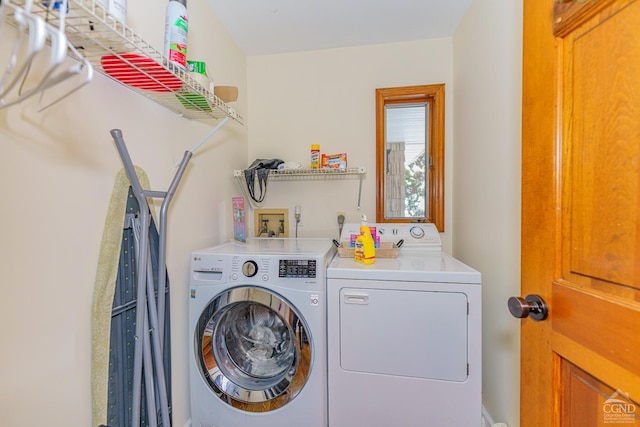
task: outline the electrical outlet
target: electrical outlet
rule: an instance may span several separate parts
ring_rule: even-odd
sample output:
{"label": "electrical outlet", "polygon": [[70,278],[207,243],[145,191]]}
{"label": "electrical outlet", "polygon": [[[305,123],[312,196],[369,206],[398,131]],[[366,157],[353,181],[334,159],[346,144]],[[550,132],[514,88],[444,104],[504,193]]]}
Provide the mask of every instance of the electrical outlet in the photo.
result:
{"label": "electrical outlet", "polygon": [[338,223],[340,223],[340,218],[342,215],[342,221],[343,223],[346,222],[346,216],[345,212],[339,211],[338,210],[336,218],[338,218]]}

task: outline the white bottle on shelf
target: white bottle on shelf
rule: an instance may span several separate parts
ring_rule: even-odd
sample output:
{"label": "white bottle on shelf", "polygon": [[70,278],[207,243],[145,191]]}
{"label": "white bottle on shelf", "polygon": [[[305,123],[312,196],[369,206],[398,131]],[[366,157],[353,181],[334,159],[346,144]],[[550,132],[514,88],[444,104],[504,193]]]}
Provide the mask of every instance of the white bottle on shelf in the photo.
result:
{"label": "white bottle on shelf", "polygon": [[127,0],[98,0],[105,8],[107,12],[117,20],[122,23],[126,25],[127,11]]}
{"label": "white bottle on shelf", "polygon": [[182,68],[186,69],[187,63],[187,46],[188,18],[186,4],[186,0],[169,0],[166,11],[164,47],[164,55],[170,61]]}
{"label": "white bottle on shelf", "polygon": [[127,0],[109,0],[109,12],[118,20],[122,23],[126,25],[127,13]]}

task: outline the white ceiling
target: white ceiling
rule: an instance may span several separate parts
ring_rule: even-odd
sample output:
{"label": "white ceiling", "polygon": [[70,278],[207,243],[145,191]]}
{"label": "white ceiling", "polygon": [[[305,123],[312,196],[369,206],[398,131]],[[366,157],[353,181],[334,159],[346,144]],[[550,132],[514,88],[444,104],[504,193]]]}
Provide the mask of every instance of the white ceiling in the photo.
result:
{"label": "white ceiling", "polygon": [[207,0],[215,14],[247,56],[323,49],[398,42],[452,36],[461,19],[473,0],[245,0]]}

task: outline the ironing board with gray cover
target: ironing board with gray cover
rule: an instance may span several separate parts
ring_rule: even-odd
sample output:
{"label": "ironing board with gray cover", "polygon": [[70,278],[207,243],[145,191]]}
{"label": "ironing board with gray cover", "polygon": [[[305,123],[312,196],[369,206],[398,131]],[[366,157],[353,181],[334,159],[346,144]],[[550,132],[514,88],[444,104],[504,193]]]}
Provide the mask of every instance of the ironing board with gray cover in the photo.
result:
{"label": "ironing board with gray cover", "polygon": [[[133,367],[136,324],[137,266],[134,230],[131,225],[131,217],[139,214],[138,202],[130,188],[126,209],[125,224],[123,232],[117,280],[113,303],[109,357],[108,401],[107,408],[107,427],[130,426],[132,422],[131,403],[133,392]],[[167,276],[165,289],[166,301],[164,314],[167,324],[164,330],[164,369],[169,393],[171,389],[170,349],[169,300],[169,280]],[[155,223],[152,217],[149,236],[154,288],[156,301],[158,293],[158,233]],[[141,425],[147,425],[147,415],[145,386],[143,381],[142,388]],[[166,275],[166,268],[161,273]]]}

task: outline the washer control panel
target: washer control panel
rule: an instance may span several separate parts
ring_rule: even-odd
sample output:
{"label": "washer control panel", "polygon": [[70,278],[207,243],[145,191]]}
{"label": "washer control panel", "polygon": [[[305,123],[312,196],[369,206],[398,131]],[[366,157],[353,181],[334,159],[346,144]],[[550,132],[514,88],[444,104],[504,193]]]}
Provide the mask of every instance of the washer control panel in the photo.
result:
{"label": "washer control panel", "polygon": [[326,291],[326,268],[337,251],[330,239],[311,239],[265,238],[263,239],[248,239],[246,244],[238,242],[227,242],[221,245],[194,251],[191,258],[191,279],[193,286],[227,284],[255,285],[259,287],[271,287],[275,289],[291,289],[314,292],[312,295],[320,295]]}
{"label": "washer control panel", "polygon": [[271,274],[277,269],[278,273],[277,277],[287,279],[317,279],[320,273],[317,268],[323,264],[317,259],[309,259],[266,257],[249,258],[237,256],[232,256],[226,259],[222,257],[203,257],[195,256],[192,260],[192,272],[195,278],[206,280],[221,280],[225,279],[235,281],[245,279],[253,279],[250,281],[269,281]]}
{"label": "washer control panel", "polygon": [[314,259],[279,259],[279,278],[316,278],[317,270],[317,261]]}

